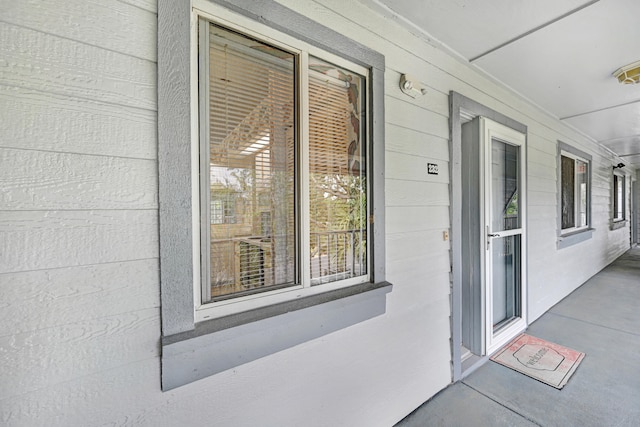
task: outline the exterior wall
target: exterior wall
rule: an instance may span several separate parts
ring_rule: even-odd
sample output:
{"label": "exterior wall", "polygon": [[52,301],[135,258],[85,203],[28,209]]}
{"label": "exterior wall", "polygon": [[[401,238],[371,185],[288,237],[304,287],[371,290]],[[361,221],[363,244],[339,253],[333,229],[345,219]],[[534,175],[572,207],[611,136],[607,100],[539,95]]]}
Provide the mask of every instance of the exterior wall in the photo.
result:
{"label": "exterior wall", "polygon": [[[609,231],[611,154],[410,31],[356,2],[282,0],[284,5],[381,52],[386,58],[386,221],[387,279],[394,284],[384,315],[169,392],[160,392],[156,102],[156,6],[153,0],[66,0],[63,7],[52,2],[31,3],[3,1],[0,28],[0,127],[0,293],[3,299],[0,314],[0,424],[12,426],[173,425],[345,425],[390,426],[451,382],[449,242],[442,239],[442,232],[449,229],[449,168],[448,92],[454,90],[528,125],[529,251],[529,281],[530,321],[540,315],[628,248],[629,228]],[[593,239],[572,247],[556,250],[556,146],[559,139],[593,155]],[[397,84],[402,73],[415,74],[429,86],[429,94],[414,100],[402,94]],[[426,162],[439,164],[440,175],[426,175]]]}

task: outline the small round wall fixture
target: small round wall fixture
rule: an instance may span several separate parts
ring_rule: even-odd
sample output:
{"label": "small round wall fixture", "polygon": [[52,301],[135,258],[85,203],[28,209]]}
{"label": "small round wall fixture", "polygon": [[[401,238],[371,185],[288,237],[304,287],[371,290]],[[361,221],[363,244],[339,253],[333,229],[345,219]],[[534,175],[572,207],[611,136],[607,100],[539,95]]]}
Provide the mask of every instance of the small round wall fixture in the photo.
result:
{"label": "small round wall fixture", "polygon": [[636,84],[640,82],[640,61],[638,61],[620,68],[613,73],[620,83],[627,84]]}

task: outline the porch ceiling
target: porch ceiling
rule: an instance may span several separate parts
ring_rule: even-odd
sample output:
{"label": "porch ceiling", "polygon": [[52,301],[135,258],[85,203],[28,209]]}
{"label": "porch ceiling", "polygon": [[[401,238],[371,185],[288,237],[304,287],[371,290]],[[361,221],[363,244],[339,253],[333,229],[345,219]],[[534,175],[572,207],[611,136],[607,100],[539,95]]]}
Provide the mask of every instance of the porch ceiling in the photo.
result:
{"label": "porch ceiling", "polygon": [[374,9],[393,15],[418,29],[563,121],[589,136],[622,157],[628,168],[640,168],[640,85],[621,85],[612,75],[616,69],[640,60],[640,0],[535,0],[531,1],[487,0],[480,2],[468,0],[360,0]]}

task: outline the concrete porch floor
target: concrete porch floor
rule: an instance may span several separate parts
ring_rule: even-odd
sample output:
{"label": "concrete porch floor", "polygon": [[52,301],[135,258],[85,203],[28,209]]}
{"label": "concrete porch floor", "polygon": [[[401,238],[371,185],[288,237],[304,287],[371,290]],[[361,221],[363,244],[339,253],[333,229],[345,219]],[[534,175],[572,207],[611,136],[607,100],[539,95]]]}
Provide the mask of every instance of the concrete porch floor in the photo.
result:
{"label": "concrete porch floor", "polygon": [[640,248],[633,248],[579,288],[528,327],[527,333],[586,353],[585,358],[566,386],[559,390],[490,361],[461,381],[446,388],[401,421],[395,427],[434,426],[581,426],[640,426]]}

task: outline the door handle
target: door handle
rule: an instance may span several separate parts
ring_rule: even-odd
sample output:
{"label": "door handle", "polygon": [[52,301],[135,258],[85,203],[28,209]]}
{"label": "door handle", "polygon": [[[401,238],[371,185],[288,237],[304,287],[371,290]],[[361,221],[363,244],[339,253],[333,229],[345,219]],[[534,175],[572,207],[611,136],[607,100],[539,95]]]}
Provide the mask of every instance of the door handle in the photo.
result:
{"label": "door handle", "polygon": [[490,233],[489,231],[489,227],[487,224],[486,229],[486,231],[488,239],[486,241],[486,245],[487,245],[486,249],[489,250],[491,239],[489,238],[500,237],[500,234],[496,233]]}
{"label": "door handle", "polygon": [[500,237],[500,234],[496,233],[487,233],[487,235],[488,239],[486,240],[487,248],[485,249],[489,250],[490,245],[491,241],[491,238]]}

